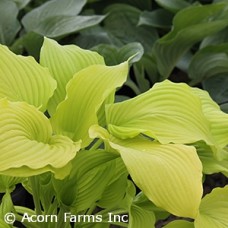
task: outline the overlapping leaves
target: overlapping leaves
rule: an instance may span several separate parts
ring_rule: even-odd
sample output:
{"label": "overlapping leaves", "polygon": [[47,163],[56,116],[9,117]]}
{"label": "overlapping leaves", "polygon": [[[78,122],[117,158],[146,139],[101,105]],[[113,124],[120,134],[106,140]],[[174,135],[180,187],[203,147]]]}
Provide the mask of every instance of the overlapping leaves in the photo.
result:
{"label": "overlapping leaves", "polygon": [[53,94],[56,87],[56,82],[51,76],[49,72],[46,68],[41,67],[32,57],[25,57],[12,53],[8,48],[4,46],[0,46],[0,79],[1,83],[0,90],[0,98],[6,97],[12,101],[25,101],[29,104],[39,107],[41,111],[45,111],[49,99]]}
{"label": "overlapping leaves", "polygon": [[199,5],[188,7],[178,12],[175,16],[173,22],[173,29],[168,33],[156,42],[153,48],[154,57],[158,65],[158,70],[161,75],[161,79],[165,79],[168,78],[171,72],[178,62],[183,55],[197,42],[208,36],[217,32],[221,30],[227,26],[228,22],[226,16],[222,17],[218,17],[218,15],[225,15],[226,4],[220,4],[204,5],[206,6]]}
{"label": "overlapping leaves", "polygon": [[69,138],[62,136],[52,136],[52,129],[49,120],[39,111],[35,107],[23,102],[11,102],[6,99],[0,99],[0,136],[1,134],[0,145],[1,150],[0,159],[0,173],[6,175],[25,177],[34,175],[49,171],[55,173],[57,178],[62,178],[69,173],[70,161],[75,157],[76,153],[80,148],[80,143],[74,143]]}

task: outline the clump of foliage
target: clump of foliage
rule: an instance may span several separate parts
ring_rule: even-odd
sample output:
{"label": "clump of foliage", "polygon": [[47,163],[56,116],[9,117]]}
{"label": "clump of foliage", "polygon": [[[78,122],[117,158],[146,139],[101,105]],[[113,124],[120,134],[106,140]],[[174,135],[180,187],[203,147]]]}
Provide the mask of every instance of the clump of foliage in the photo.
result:
{"label": "clump of foliage", "polygon": [[[203,227],[220,228],[227,227],[228,197],[227,183],[223,188],[214,188],[211,193],[205,195],[204,182],[208,175],[219,173],[228,177],[228,128],[227,103],[228,99],[227,84],[227,46],[228,2],[223,0],[206,1],[182,0],[120,0],[116,1],[94,0],[41,0],[37,1],[23,0],[0,0],[0,116],[0,191],[3,195],[0,207],[0,227],[12,227],[3,220],[6,213],[13,212],[17,221],[22,222],[25,227],[110,227],[111,224],[134,228],[159,226],[160,222],[167,220],[167,228]],[[11,194],[19,183],[32,196],[36,208],[14,205]],[[48,221],[43,223],[21,220],[26,212],[29,216],[48,215],[57,215],[58,223]],[[87,216],[88,221],[64,220],[64,215],[69,214]],[[127,215],[128,221],[109,221],[109,213],[120,216]]]}
{"label": "clump of foliage", "polygon": [[[115,90],[126,82],[130,60],[114,66],[106,66],[103,58],[99,54],[71,45],[61,46],[55,41],[46,38],[42,47],[39,64],[31,57],[18,56],[9,51],[7,47],[1,46],[0,55],[1,59],[0,128],[1,192],[6,192],[2,200],[1,216],[12,210],[17,216],[18,221],[22,221],[27,227],[38,226],[22,219],[24,213],[31,215],[56,215],[62,227],[68,227],[71,221],[61,221],[65,213],[85,215],[102,215],[102,221],[96,224],[99,228],[108,226],[107,213],[129,214],[129,224],[116,223],[127,227],[152,227],[156,221],[169,213],[182,217],[194,219],[194,227],[221,227],[228,218],[219,212],[228,210],[227,187],[217,188],[203,199],[202,175],[220,171],[227,175],[228,114],[224,114],[205,91],[190,87],[184,83],[176,84],[167,80],[156,84],[148,91],[131,99],[118,103],[114,103]],[[17,183],[22,183],[26,190],[32,194],[35,205],[35,210],[13,205],[9,195]],[[83,223],[74,223],[80,227],[95,227],[94,220]],[[180,221],[181,224],[188,224],[188,221]],[[141,191],[136,193],[136,185]],[[48,226],[52,227],[54,222],[50,222]]]}

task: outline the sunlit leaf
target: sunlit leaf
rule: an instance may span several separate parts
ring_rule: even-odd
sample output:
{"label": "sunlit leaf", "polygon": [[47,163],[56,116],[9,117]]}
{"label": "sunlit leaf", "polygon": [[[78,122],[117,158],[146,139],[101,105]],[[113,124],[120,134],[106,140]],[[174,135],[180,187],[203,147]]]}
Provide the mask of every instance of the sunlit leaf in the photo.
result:
{"label": "sunlit leaf", "polygon": [[50,100],[48,106],[48,110],[51,115],[54,113],[57,106],[64,99],[66,95],[66,85],[70,79],[72,79],[74,74],[84,68],[90,65],[99,64],[104,64],[103,57],[96,53],[88,50],[84,50],[80,48],[75,45],[67,45],[63,46],[59,45],[56,41],[46,38],[45,39],[41,50],[40,59],[40,64],[48,68],[53,76],[57,82],[57,88],[53,96]]}
{"label": "sunlit leaf", "polygon": [[23,102],[10,102],[5,99],[0,99],[0,148],[1,152],[0,157],[0,173],[6,175],[17,177],[27,177],[49,171],[53,172],[57,178],[62,178],[69,173],[69,162],[75,157],[76,153],[80,148],[80,143],[74,143],[69,138],[62,136],[52,135],[52,129],[49,120],[39,111],[35,107]]}
{"label": "sunlit leaf", "polygon": [[195,218],[197,214],[202,195],[202,165],[194,147],[177,144],[171,144],[163,145],[144,138],[137,138],[125,140],[120,140],[111,136],[103,129],[94,125],[90,130],[91,137],[99,137],[105,140],[108,145],[119,152],[134,182],[155,205],[162,208],[175,215],[185,217]]}
{"label": "sunlit leaf", "polygon": [[228,186],[227,186],[223,188],[216,188],[209,194],[204,197],[200,205],[199,213],[196,218],[194,223],[196,228],[208,227],[213,228],[226,228],[228,223],[228,216],[227,218],[228,210]]}
{"label": "sunlit leaf", "polygon": [[25,101],[30,104],[40,108],[41,111],[45,111],[48,100],[52,96],[54,91],[56,87],[56,82],[51,76],[48,70],[40,65],[31,57],[25,57],[18,55],[13,54],[15,53],[10,52],[8,48],[4,46],[0,46],[0,82],[1,80],[0,89],[0,98],[6,97],[12,101]]}
{"label": "sunlit leaf", "polygon": [[208,5],[203,6],[199,5],[188,7],[178,12],[175,16],[173,22],[173,29],[168,33],[157,41],[154,46],[153,53],[156,59],[159,73],[161,74],[161,80],[169,77],[169,75],[180,59],[192,46],[192,45],[206,37],[223,29],[228,25],[228,21],[226,18],[222,18],[216,19],[216,15],[217,16],[224,10],[225,6],[224,4],[212,4]]}
{"label": "sunlit leaf", "polygon": [[121,86],[125,82],[128,72],[128,62],[125,62],[119,65],[108,67],[110,66],[96,65],[90,66],[82,70],[75,74],[72,80],[68,83],[67,88],[67,96],[65,100],[61,102],[51,120],[54,130],[58,134],[62,134],[68,136],[75,141],[82,139],[82,147],[88,146],[92,139],[89,138],[88,131],[91,125],[98,123],[97,113],[99,109],[104,101],[116,88]]}
{"label": "sunlit leaf", "polygon": [[185,84],[176,84],[169,81],[163,81],[165,82],[155,84],[153,88],[146,92],[132,99],[119,103],[108,105],[106,111],[106,117],[110,133],[119,138],[131,138],[136,136],[141,133],[145,134],[157,140],[162,143],[191,143],[196,141],[203,140],[209,144],[213,144],[213,140],[210,135],[209,125],[203,114],[200,99],[192,91],[190,87]]}
{"label": "sunlit leaf", "polygon": [[[213,137],[214,138],[218,148],[223,149],[228,143],[228,114],[225,113],[221,111],[219,106],[212,100],[207,92],[196,88],[192,88],[192,91],[200,97],[202,105],[202,108],[203,112],[207,119],[210,123],[210,130]],[[218,155],[219,158],[219,152],[217,155]]]}

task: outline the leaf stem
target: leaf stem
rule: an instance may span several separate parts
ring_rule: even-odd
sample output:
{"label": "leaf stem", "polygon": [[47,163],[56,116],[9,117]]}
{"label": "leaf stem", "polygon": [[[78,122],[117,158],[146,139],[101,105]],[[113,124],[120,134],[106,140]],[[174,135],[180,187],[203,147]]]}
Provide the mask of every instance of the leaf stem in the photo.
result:
{"label": "leaf stem", "polygon": [[29,178],[30,180],[33,196],[34,203],[35,207],[35,211],[37,215],[42,215],[42,213],[39,197],[39,185],[37,181],[37,178],[33,176]]}

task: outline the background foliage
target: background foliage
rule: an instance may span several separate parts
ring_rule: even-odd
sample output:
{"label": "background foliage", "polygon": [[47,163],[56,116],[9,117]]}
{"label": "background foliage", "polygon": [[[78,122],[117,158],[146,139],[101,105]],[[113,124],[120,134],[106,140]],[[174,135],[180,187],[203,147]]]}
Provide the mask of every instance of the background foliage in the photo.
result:
{"label": "background foliage", "polygon": [[[75,44],[83,48],[94,50],[103,56],[107,65],[116,65],[126,60],[135,53],[135,57],[131,59],[131,68],[129,77],[123,88],[119,90],[116,100],[126,99],[142,93],[146,91],[157,82],[167,79],[176,82],[185,82],[194,87],[198,87],[208,91],[211,96],[219,105],[222,110],[228,113],[228,2],[224,0],[203,0],[199,1],[191,0],[108,0],[53,0],[49,1],[45,0],[0,0],[0,43],[6,45],[16,54],[31,55],[38,59],[44,36],[55,39],[61,44]],[[211,186],[224,185],[228,182],[226,178],[220,175],[219,179],[206,179],[204,192],[210,191]],[[106,203],[100,201],[101,205]]]}
{"label": "background foliage", "polygon": [[175,82],[183,81],[195,86],[201,87],[209,92],[212,97],[221,107],[224,111],[228,111],[227,101],[228,93],[226,84],[227,80],[227,34],[228,15],[227,10],[228,5],[227,1],[217,0],[212,1],[208,0],[195,1],[191,0],[172,0],[168,1],[160,0],[147,0],[143,1],[137,0],[119,1],[91,0],[54,0],[50,1],[44,0],[31,1],[27,0],[0,0],[0,43],[7,45],[16,53],[33,55],[37,60],[44,36],[54,38],[62,44],[75,44],[83,48],[95,50],[105,57],[106,64],[113,65],[122,62],[134,53],[138,53],[134,60],[131,75],[126,83],[127,95],[134,96],[147,90],[156,82],[169,78]]}

